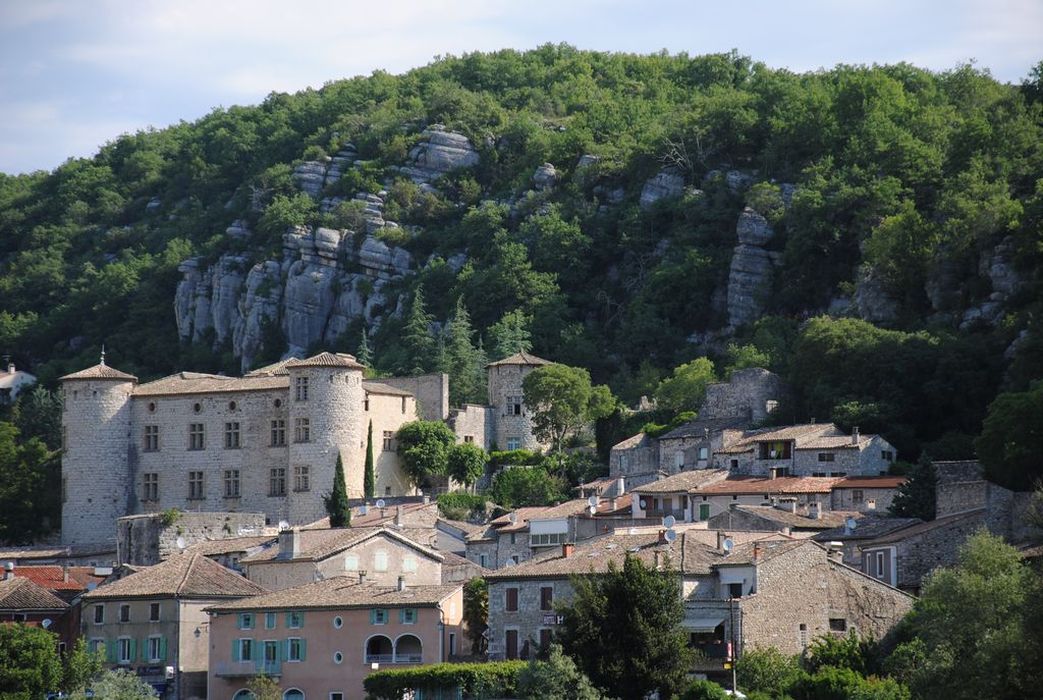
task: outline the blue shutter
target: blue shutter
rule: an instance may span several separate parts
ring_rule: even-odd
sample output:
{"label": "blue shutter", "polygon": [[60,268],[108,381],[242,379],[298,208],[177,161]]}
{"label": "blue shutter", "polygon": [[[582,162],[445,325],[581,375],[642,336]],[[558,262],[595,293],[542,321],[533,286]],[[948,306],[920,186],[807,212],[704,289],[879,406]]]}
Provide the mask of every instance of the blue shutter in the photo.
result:
{"label": "blue shutter", "polygon": [[370,613],[370,624],[376,624],[376,610],[371,608]]}
{"label": "blue shutter", "polygon": [[240,639],[232,639],[232,652],[231,657],[233,662],[240,662]]}
{"label": "blue shutter", "polygon": [[300,660],[303,662],[306,658],[306,639],[301,638],[299,642],[300,648]]}
{"label": "blue shutter", "polygon": [[301,611],[297,613],[298,615],[298,619],[300,628],[303,628],[304,624],[305,612]]}
{"label": "blue shutter", "polygon": [[400,624],[404,624],[405,622],[406,617],[405,613],[405,609],[400,609],[398,610],[399,616],[398,614]]}
{"label": "blue shutter", "polygon": [[165,662],[167,659],[167,640],[165,636],[160,639],[160,660]]}
{"label": "blue shutter", "polygon": [[117,653],[116,644],[117,644],[115,640],[108,640],[105,642],[106,648],[106,659],[108,663],[117,663]]}
{"label": "blue shutter", "polygon": [[129,654],[128,656],[129,660],[133,662],[135,660],[137,648],[137,641],[132,638],[129,642]]}

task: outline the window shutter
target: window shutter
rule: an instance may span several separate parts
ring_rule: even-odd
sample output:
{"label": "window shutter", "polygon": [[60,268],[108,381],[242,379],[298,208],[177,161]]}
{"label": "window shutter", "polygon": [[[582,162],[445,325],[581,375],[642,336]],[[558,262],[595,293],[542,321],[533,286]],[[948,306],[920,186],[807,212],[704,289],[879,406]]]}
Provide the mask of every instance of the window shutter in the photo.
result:
{"label": "window shutter", "polygon": [[306,649],[307,643],[305,638],[301,638],[299,643],[300,647],[300,659],[302,662],[306,660]]}
{"label": "window shutter", "polygon": [[399,623],[402,624],[405,622],[406,617],[406,613],[405,609],[399,609],[398,614],[399,619]]}
{"label": "window shutter", "polygon": [[376,610],[371,608],[370,613],[370,624],[376,624]]}
{"label": "window shutter", "polygon": [[288,611],[288,612],[285,613],[285,626],[286,628],[290,628],[292,620],[292,613]]}
{"label": "window shutter", "polygon": [[231,657],[233,662],[240,662],[240,639],[232,639],[232,653]]}
{"label": "window shutter", "polygon": [[242,613],[238,614],[238,629],[244,629],[244,615],[245,614]]}
{"label": "window shutter", "polygon": [[286,640],[282,640],[278,645],[279,662],[284,662],[290,658],[290,640],[288,639]]}
{"label": "window shutter", "polygon": [[301,629],[304,625],[305,613],[302,611],[298,613],[298,617]]}
{"label": "window shutter", "polygon": [[110,663],[116,663],[117,659],[116,641],[112,640],[108,640],[105,644],[106,644],[106,651],[107,661]]}
{"label": "window shutter", "polygon": [[129,658],[131,661],[135,660],[137,648],[137,644],[136,640],[132,639],[129,642]]}
{"label": "window shutter", "polygon": [[159,652],[159,657],[161,661],[167,661],[167,641],[166,637],[161,637],[159,643],[160,647]]}

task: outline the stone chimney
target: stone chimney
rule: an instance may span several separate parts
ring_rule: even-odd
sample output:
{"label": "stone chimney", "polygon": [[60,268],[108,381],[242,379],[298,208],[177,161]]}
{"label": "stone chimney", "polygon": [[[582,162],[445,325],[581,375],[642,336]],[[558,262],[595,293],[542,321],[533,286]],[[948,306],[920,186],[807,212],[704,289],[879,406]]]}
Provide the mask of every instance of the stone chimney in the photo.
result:
{"label": "stone chimney", "polygon": [[406,581],[405,576],[399,575],[397,581],[397,590],[401,592],[406,590]]}
{"label": "stone chimney", "polygon": [[788,526],[784,526],[781,531],[782,534],[786,536],[791,536],[792,532],[792,528]]}
{"label": "stone chimney", "polygon": [[11,580],[15,578],[14,570],[15,568],[14,562],[8,561],[5,565],[5,569],[4,580]]}
{"label": "stone chimney", "polygon": [[14,363],[12,362],[8,362],[7,367],[7,373],[12,375],[16,373],[16,368]]}
{"label": "stone chimney", "polygon": [[300,557],[301,545],[301,538],[299,528],[290,528],[279,532],[279,551],[278,558],[283,559],[294,559]]}
{"label": "stone chimney", "polygon": [[812,502],[808,504],[808,517],[816,520],[820,518],[820,506],[818,502]]}
{"label": "stone chimney", "polygon": [[775,480],[778,476],[776,467],[771,467],[769,470],[769,480]]}
{"label": "stone chimney", "polygon": [[760,560],[760,543],[755,541],[753,544],[752,558],[755,562]]}
{"label": "stone chimney", "polygon": [[394,520],[394,525],[399,528],[403,528],[403,507],[400,503],[396,506],[396,510]]}
{"label": "stone chimney", "polygon": [[797,501],[793,498],[782,498],[775,504],[775,508],[791,513],[797,513]]}
{"label": "stone chimney", "polygon": [[626,492],[625,481],[625,477],[618,477],[616,484],[616,496],[618,497],[624,495]]}
{"label": "stone chimney", "polygon": [[852,445],[858,445],[860,441],[860,433],[859,426],[854,426],[852,432]]}
{"label": "stone chimney", "polygon": [[367,570],[358,570],[358,582],[360,586],[366,583],[367,574]]}
{"label": "stone chimney", "polygon": [[571,557],[574,552],[575,547],[575,543],[562,543],[562,554],[563,558],[567,558]]}
{"label": "stone chimney", "polygon": [[718,551],[723,551],[723,543],[727,536],[723,531],[719,530],[716,533],[716,547]]}

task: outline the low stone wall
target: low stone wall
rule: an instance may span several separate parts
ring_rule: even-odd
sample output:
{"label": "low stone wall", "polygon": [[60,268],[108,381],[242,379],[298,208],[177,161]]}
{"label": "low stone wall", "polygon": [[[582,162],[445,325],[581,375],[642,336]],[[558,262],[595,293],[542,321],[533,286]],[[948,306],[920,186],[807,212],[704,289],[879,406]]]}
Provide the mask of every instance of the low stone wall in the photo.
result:
{"label": "low stone wall", "polygon": [[128,516],[119,519],[117,526],[117,544],[120,563],[142,566],[155,565],[181,550],[177,539],[182,538],[185,547],[204,541],[231,538],[246,535],[262,534],[265,527],[265,515],[261,513],[170,511],[171,515],[169,521],[165,523],[166,514],[162,513]]}

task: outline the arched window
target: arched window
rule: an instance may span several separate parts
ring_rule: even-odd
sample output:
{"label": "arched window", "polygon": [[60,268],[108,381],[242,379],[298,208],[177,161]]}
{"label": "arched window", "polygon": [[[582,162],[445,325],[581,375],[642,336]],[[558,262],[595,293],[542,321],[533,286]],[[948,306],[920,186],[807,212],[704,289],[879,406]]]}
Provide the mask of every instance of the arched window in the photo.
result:
{"label": "arched window", "polygon": [[291,688],[293,689],[286,690],[283,695],[283,700],[304,700],[305,696],[301,690],[295,688]]}
{"label": "arched window", "polygon": [[254,696],[248,689],[242,689],[235,693],[232,700],[254,700]]}
{"label": "arched window", "polygon": [[376,635],[367,639],[365,647],[365,663],[392,663],[394,660],[394,646],[390,638],[383,635]]}
{"label": "arched window", "polygon": [[404,634],[397,638],[395,645],[395,663],[422,663],[422,645],[421,641],[417,636],[410,634]]}

